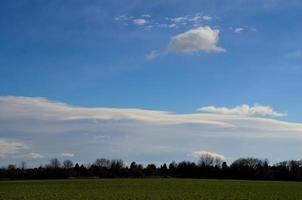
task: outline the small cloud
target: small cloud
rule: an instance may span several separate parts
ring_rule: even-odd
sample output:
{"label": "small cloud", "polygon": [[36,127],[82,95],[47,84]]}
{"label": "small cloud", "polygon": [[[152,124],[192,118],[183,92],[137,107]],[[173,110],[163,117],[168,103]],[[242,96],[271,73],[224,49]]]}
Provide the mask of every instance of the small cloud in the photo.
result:
{"label": "small cloud", "polygon": [[240,27],[236,28],[234,30],[235,33],[239,33],[245,30],[244,28]]}
{"label": "small cloud", "polygon": [[179,17],[171,18],[171,21],[177,23],[186,21],[188,18],[186,16],[183,16]]}
{"label": "small cloud", "polygon": [[213,18],[210,16],[205,16],[207,15],[203,16],[203,19],[206,20],[211,20]]}
{"label": "small cloud", "polygon": [[141,17],[146,18],[151,18],[151,15],[147,14],[142,14]]}
{"label": "small cloud", "polygon": [[150,30],[154,27],[151,25],[147,25],[149,26],[145,26],[144,29],[146,30]]}
{"label": "small cloud", "polygon": [[224,160],[225,160],[225,156],[224,155],[213,152],[205,151],[196,151],[192,152],[192,154],[193,156],[198,158],[204,156],[209,156],[213,158]]}
{"label": "small cloud", "polygon": [[154,50],[150,52],[151,53],[146,54],[145,58],[148,60],[153,60],[159,56],[159,53],[156,51]]}
{"label": "small cloud", "polygon": [[252,33],[253,32],[257,32],[257,29],[255,28],[251,28]]}
{"label": "small cloud", "polygon": [[188,19],[190,21],[198,21],[202,19],[203,17],[199,15],[195,15],[197,16],[194,16]]}
{"label": "small cloud", "polygon": [[267,106],[257,105],[251,106],[244,104],[243,105],[232,108],[222,107],[208,106],[199,108],[198,111],[206,113],[223,114],[228,115],[232,115],[251,116],[266,116],[279,117],[286,116],[287,114],[274,111],[271,107]]}
{"label": "small cloud", "polygon": [[138,19],[134,19],[133,22],[135,25],[140,26],[144,26],[147,22],[145,19],[139,18]]}
{"label": "small cloud", "polygon": [[175,23],[173,23],[167,26],[170,28],[175,28],[177,25]]}
{"label": "small cloud", "polygon": [[168,46],[168,50],[171,52],[180,53],[189,53],[201,51],[206,52],[225,52],[226,50],[222,48],[217,46],[217,44],[219,40],[219,30],[217,29],[213,29],[208,26],[204,26],[206,27],[200,27],[191,29],[183,33],[177,35],[172,38]]}
{"label": "small cloud", "polygon": [[201,22],[203,20],[207,21],[212,19],[212,17],[205,15],[204,16],[200,14],[196,13],[198,14],[193,15],[181,16],[173,18],[165,18],[168,20],[174,23],[186,24],[191,23]]}
{"label": "small cloud", "polygon": [[38,153],[30,153],[25,156],[32,159],[40,159],[44,158],[44,156]]}
{"label": "small cloud", "polygon": [[74,157],[74,154],[72,153],[62,153],[61,156],[66,157]]}
{"label": "small cloud", "polygon": [[122,15],[115,17],[114,20],[117,21],[127,21],[128,19],[128,17],[124,15]]}

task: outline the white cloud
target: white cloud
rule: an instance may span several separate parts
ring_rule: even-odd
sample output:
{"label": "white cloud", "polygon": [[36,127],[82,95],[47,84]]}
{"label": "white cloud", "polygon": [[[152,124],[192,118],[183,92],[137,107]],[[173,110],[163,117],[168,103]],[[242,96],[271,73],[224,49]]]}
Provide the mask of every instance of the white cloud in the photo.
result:
{"label": "white cloud", "polygon": [[26,158],[27,157],[31,159],[42,159],[46,157],[38,153],[32,153],[34,152],[27,154]]}
{"label": "white cloud", "polygon": [[22,150],[27,149],[28,149],[28,146],[22,142],[18,142],[3,138],[0,138],[0,157],[4,157],[11,154],[14,154]]}
{"label": "white cloud", "polygon": [[213,152],[205,151],[196,151],[192,152],[192,154],[193,156],[198,158],[202,156],[209,156],[217,159],[226,160],[224,155]]}
{"label": "white cloud", "polygon": [[222,48],[217,46],[217,44],[219,40],[219,30],[217,29],[213,29],[208,26],[204,26],[206,27],[200,27],[193,29],[191,29],[183,33],[177,35],[172,38],[168,46],[168,50],[171,52],[182,53],[189,53],[201,51],[208,52],[223,52],[226,50]]}
{"label": "white cloud", "polygon": [[147,20],[140,18],[136,19],[134,19],[133,22],[135,25],[140,26],[144,26],[147,22]]}
{"label": "white cloud", "polygon": [[255,116],[266,116],[279,117],[286,116],[286,113],[282,113],[274,111],[271,107],[267,106],[257,105],[251,106],[244,104],[243,105],[232,108],[222,107],[208,106],[199,108],[198,111],[204,112],[207,113],[226,114],[227,115],[236,115]]}
{"label": "white cloud", "polygon": [[244,28],[240,27],[236,28],[234,30],[235,33],[239,33],[245,30]]}
{"label": "white cloud", "polygon": [[159,53],[156,51],[154,50],[152,51],[147,54],[146,54],[145,58],[148,60],[153,60],[159,56]]}

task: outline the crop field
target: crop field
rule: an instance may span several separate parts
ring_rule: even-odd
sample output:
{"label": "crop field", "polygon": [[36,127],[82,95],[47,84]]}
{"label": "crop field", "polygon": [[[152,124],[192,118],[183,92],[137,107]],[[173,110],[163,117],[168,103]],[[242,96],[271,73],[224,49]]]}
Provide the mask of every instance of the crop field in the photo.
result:
{"label": "crop field", "polygon": [[188,200],[192,199],[205,200],[277,200],[294,200],[302,198],[302,183],[294,182],[279,182],[257,181],[244,181],[222,180],[203,180],[181,179],[97,179],[89,180],[53,180],[31,181],[0,181],[0,200],[70,200],[97,200],[101,199],[112,200],[157,200],[161,199],[166,200]]}

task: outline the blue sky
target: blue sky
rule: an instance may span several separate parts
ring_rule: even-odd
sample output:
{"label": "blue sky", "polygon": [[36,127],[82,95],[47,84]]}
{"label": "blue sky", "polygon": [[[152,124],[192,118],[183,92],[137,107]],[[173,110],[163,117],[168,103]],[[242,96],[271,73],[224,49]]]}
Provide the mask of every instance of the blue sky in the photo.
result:
{"label": "blue sky", "polygon": [[[97,136],[94,128],[92,136],[84,139],[83,132],[90,130],[92,126],[88,124],[86,130],[72,127],[76,133],[69,146],[64,149],[57,138],[68,140],[69,136],[62,128],[60,135],[54,136],[50,133],[40,133],[39,137],[35,137],[35,127],[30,119],[41,118],[45,109],[53,117],[66,116],[70,117],[70,113],[58,111],[64,107],[91,108],[129,108],[158,111],[165,111],[179,115],[199,113],[198,108],[206,115],[201,119],[237,124],[238,117],[242,117],[246,120],[270,119],[300,127],[302,108],[302,79],[302,60],[301,35],[302,3],[298,1],[265,0],[247,1],[239,0],[231,1],[171,1],[167,0],[151,1],[130,1],[38,0],[0,1],[0,92],[2,113],[0,123],[6,125],[0,132],[0,144],[10,151],[2,149],[2,156],[4,163],[15,162],[26,159],[33,163],[43,163],[50,158],[67,152],[73,155],[73,159],[87,162],[99,156],[120,157],[126,160],[135,159],[142,162],[150,161],[154,162],[169,161],[173,159],[195,159],[186,156],[193,152],[208,151],[221,153],[229,160],[241,156],[265,156],[272,160],[279,160],[280,146],[287,147],[291,145],[293,149],[283,150],[282,159],[298,159],[302,140],[296,138],[302,133],[300,128],[288,128],[280,127],[280,130],[250,130],[253,126],[243,127],[240,123],[237,131],[227,131],[233,137],[216,139],[203,138],[200,146],[194,143],[191,150],[187,141],[188,150],[174,150],[183,137],[176,137],[174,143],[158,141],[154,141],[151,146],[159,145],[166,150],[161,153],[154,153],[151,147],[147,150],[137,149],[141,154],[134,154],[134,150],[125,155],[120,154],[131,145],[132,137],[150,125],[135,124],[135,128],[129,128],[124,135],[111,140],[122,142],[115,145],[105,140],[83,149],[90,142],[95,142],[93,138],[112,137],[125,130],[124,123],[113,122],[123,127],[119,130],[108,127],[108,135]],[[192,140],[197,132],[207,132],[209,127],[189,125],[195,123],[180,116],[185,122],[180,123],[184,132],[190,132]],[[232,134],[239,130],[251,134],[255,132],[269,135],[268,140],[262,139],[260,148],[258,138],[247,139]],[[173,132],[177,126],[159,127],[153,124],[150,130],[154,129],[156,133]],[[76,119],[88,115],[90,120],[103,116],[102,111],[92,111],[99,114],[75,114]],[[98,146],[104,143],[107,147],[99,154],[94,154],[86,159],[84,154],[93,150],[98,152]],[[20,116],[5,117],[13,111],[17,113],[29,112],[20,122]],[[292,132],[294,136],[282,135],[281,139],[271,132]],[[52,140],[58,145],[52,149],[44,144],[48,140]],[[6,124],[9,120],[19,126],[18,131]],[[64,103],[63,107],[52,109],[51,103]],[[140,136],[144,142],[155,133],[150,131],[149,135]],[[224,131],[211,128],[211,134],[220,134]],[[131,111],[126,118],[138,120]],[[255,147],[247,150],[242,144],[248,144]],[[109,120],[116,119],[116,114],[110,114]],[[235,149],[227,148],[234,143],[238,144]],[[33,156],[41,160],[30,160]],[[20,103],[18,109],[13,106]],[[215,120],[208,113],[216,116]],[[31,116],[29,111],[35,110]],[[270,149],[270,153],[262,154]],[[43,104],[45,108],[38,107]]]}

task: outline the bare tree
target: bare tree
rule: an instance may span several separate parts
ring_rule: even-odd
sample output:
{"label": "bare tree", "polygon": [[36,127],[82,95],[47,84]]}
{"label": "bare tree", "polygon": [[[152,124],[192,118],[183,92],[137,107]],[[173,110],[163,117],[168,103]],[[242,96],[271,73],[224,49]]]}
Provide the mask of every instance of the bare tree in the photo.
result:
{"label": "bare tree", "polygon": [[113,169],[120,169],[124,167],[124,162],[120,159],[114,159],[110,161],[110,168]]}
{"label": "bare tree", "polygon": [[252,169],[256,170],[258,166],[259,167],[263,167],[267,165],[268,165],[268,161],[267,159],[261,160],[263,159],[253,158],[240,158],[236,160],[232,163],[231,167],[243,167]]}
{"label": "bare tree", "polygon": [[99,159],[97,159],[94,164],[99,167],[110,168],[111,164],[110,160],[103,158]]}
{"label": "bare tree", "polygon": [[12,164],[9,164],[7,168],[9,170],[16,170],[16,165]]}
{"label": "bare tree", "polygon": [[214,162],[214,166],[218,167],[222,167],[223,161],[221,158],[217,157],[216,157]]}
{"label": "bare tree", "polygon": [[215,158],[209,154],[204,154],[200,156],[199,163],[200,166],[213,166],[214,164]]}
{"label": "bare tree", "polygon": [[208,166],[215,167],[222,167],[223,162],[222,158],[205,153],[200,156],[199,163],[200,166],[205,166],[210,167]]}
{"label": "bare tree", "polygon": [[63,163],[63,167],[66,169],[71,169],[73,166],[73,162],[70,160],[64,160]]}
{"label": "bare tree", "polygon": [[21,163],[21,169],[24,170],[26,169],[26,164],[23,160]]}
{"label": "bare tree", "polygon": [[50,167],[53,168],[60,168],[61,164],[59,160],[56,158],[52,158],[54,159],[51,159],[50,163]]}

